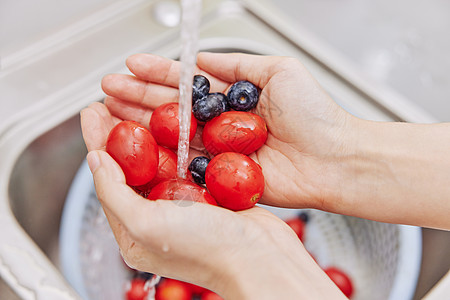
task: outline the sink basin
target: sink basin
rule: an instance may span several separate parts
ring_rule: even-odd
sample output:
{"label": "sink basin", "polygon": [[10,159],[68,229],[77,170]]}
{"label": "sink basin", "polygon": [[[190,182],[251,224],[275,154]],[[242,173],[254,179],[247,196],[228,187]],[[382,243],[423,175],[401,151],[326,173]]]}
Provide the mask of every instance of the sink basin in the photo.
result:
{"label": "sink basin", "polygon": [[[94,101],[100,101],[103,96],[99,84],[103,75],[113,72],[126,72],[123,63],[128,56],[137,52],[149,52],[175,58],[179,53],[179,28],[164,27],[151,13],[158,1],[139,1],[135,0],[96,15],[103,22],[95,22],[92,18],[74,25],[63,39],[59,34],[23,56],[22,62],[8,66],[0,77],[0,87],[3,95],[12,101],[9,108],[0,112],[0,150],[2,157],[0,164],[0,223],[3,229],[0,233],[0,274],[3,279],[0,283],[0,299],[81,299],[61,275],[59,257],[59,230],[62,211],[69,188],[76,173],[87,152],[82,139],[78,114],[81,109]],[[335,53],[317,41],[303,28],[293,29],[282,15],[277,15],[272,7],[260,5],[257,1],[228,1],[212,0],[205,1],[201,29],[201,49],[211,51],[235,51],[265,54],[275,54],[295,56],[301,60],[338,103],[350,112],[365,119],[386,121],[434,122],[432,117],[391,90],[365,81]]]}

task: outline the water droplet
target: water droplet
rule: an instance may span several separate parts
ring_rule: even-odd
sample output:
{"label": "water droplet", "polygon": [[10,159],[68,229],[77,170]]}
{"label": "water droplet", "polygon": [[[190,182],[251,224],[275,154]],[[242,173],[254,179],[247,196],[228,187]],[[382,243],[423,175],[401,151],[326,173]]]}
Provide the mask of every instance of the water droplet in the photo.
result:
{"label": "water droplet", "polygon": [[168,244],[163,244],[162,249],[162,251],[166,253],[169,252],[170,248]]}

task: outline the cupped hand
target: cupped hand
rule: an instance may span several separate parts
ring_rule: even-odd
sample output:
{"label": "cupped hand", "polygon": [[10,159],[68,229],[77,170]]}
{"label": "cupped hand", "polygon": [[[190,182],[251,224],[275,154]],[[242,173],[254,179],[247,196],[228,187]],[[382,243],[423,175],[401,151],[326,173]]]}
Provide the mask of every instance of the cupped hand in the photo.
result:
{"label": "cupped hand", "polygon": [[[217,292],[226,298],[235,299],[272,299],[279,296],[293,299],[302,294],[319,298],[322,293],[340,294],[308,254],[293,231],[281,220],[264,209],[257,207],[242,212],[234,212],[211,205],[186,201],[148,200],[135,193],[133,189],[127,185],[121,168],[103,149],[109,129],[120,120],[111,114],[103,104],[95,103],[82,111],[81,120],[84,139],[90,151],[87,157],[94,179],[97,194],[125,260],[130,266],[136,269],[197,284]],[[307,287],[299,290],[298,279]]]}
{"label": "cupped hand", "polygon": [[[103,79],[102,86],[107,95],[105,104],[95,103],[82,112],[83,135],[89,150],[88,161],[93,172],[97,193],[126,261],[138,269],[195,283],[214,290],[231,299],[293,299],[338,298],[339,293],[313,261],[291,230],[281,220],[259,207],[237,213],[205,204],[168,201],[149,201],[141,197],[125,184],[124,176],[119,167],[104,150],[107,135],[113,126],[122,119],[135,120],[147,126],[153,110],[162,103],[177,101],[180,64],[172,60],[148,54],[140,54],[128,58],[127,66],[134,75],[109,75]],[[375,139],[371,139],[376,129],[361,130],[357,127],[367,124],[348,114],[335,103],[297,60],[291,58],[228,54],[201,53],[198,57],[196,73],[206,75],[210,81],[212,92],[226,92],[233,83],[239,80],[248,80],[261,88],[261,99],[254,112],[265,118],[269,133],[266,144],[251,156],[263,169],[266,186],[262,202],[283,207],[310,207],[391,222],[398,221],[401,209],[392,210],[389,216],[383,206],[393,205],[385,195],[386,187],[391,189],[398,199],[415,197],[410,187],[418,187],[420,193],[432,186],[420,176],[410,177],[411,163],[430,173],[419,158],[399,160],[399,153],[407,153],[415,143],[403,143],[401,149],[390,156],[392,142],[411,133],[409,127],[387,124],[383,126],[384,134]],[[416,205],[416,210],[398,200],[397,205],[418,225],[436,223],[421,220],[422,215],[435,216],[435,210],[423,215],[423,206]],[[379,205],[362,205],[356,199],[366,195],[368,188],[377,191],[383,186],[383,193],[372,193]],[[386,170],[389,185],[383,185],[377,165],[380,158],[391,165]],[[448,169],[437,166],[438,159],[431,165],[433,173],[442,169],[440,178],[446,179]],[[344,187],[350,199],[346,209],[339,209]],[[368,136],[365,147],[357,148],[358,138]],[[374,159],[371,155],[378,142],[384,145]],[[340,177],[347,175],[349,185],[359,180],[355,186],[345,187]],[[440,140],[433,140],[435,153],[441,153]],[[417,144],[425,145],[422,138],[434,134],[419,134]],[[199,134],[192,145],[201,152]],[[404,178],[415,184],[398,184],[398,178]],[[418,157],[429,157],[428,151],[418,153]],[[439,194],[434,200],[438,203],[442,199]],[[441,209],[443,217],[447,210]]]}
{"label": "cupped hand", "polygon": [[[199,203],[161,200],[150,201],[138,195],[126,184],[124,175],[117,163],[104,151],[108,133],[116,123],[124,119],[138,121],[147,127],[153,109],[165,102],[176,101],[179,65],[171,60],[151,55],[135,55],[126,62],[135,76],[115,74],[105,77],[102,84],[107,96],[105,104],[94,103],[80,113],[83,134],[89,153],[87,158],[93,174],[97,193],[125,260],[131,266],[140,270],[190,282],[209,288],[226,297],[243,299],[248,298],[271,299],[275,296],[297,299],[302,293],[309,299],[331,294],[340,295],[338,291],[311,258],[292,230],[280,219],[263,209],[257,207],[241,212],[233,212],[222,208]],[[282,167],[273,168],[272,157],[279,150],[269,143],[278,143],[277,133],[283,132],[289,146],[289,131],[278,128],[273,133],[271,127],[279,116],[270,112],[270,105],[262,114],[268,123],[270,135],[267,145],[252,157],[264,167],[283,174]],[[226,91],[230,84],[239,78],[226,78],[219,74],[206,73],[207,66],[196,71],[210,78],[212,91]],[[267,175],[269,201],[276,199],[275,192],[288,199],[289,193],[279,188],[271,175]],[[212,54],[199,55],[199,65],[213,59]],[[270,89],[264,88],[268,83],[252,81],[263,87],[263,95]],[[229,59],[238,61],[244,57],[231,55]],[[286,157],[282,162],[287,168],[289,163]],[[194,141],[194,146],[201,150],[201,145]]]}
{"label": "cupped hand", "polygon": [[[227,54],[199,53],[196,74],[204,74],[211,82],[211,92],[226,92],[233,83],[240,80],[247,80],[258,86],[261,90],[260,100],[254,112],[265,118],[269,133],[268,138],[264,146],[250,156],[262,166],[266,182],[262,203],[278,206],[299,208],[310,207],[334,211],[333,207],[339,206],[339,199],[336,195],[339,179],[338,163],[346,148],[346,137],[354,118],[338,106],[319,85],[298,60],[292,58],[259,56],[240,54]],[[127,66],[135,76],[118,74],[108,75],[103,79],[102,86],[108,96],[105,103],[113,115],[123,119],[132,119],[147,125],[153,109],[165,102],[178,101],[178,89],[180,63],[166,58],[148,54],[137,54],[127,59]],[[200,145],[194,141],[194,146]],[[196,141],[201,141],[197,136]]]}

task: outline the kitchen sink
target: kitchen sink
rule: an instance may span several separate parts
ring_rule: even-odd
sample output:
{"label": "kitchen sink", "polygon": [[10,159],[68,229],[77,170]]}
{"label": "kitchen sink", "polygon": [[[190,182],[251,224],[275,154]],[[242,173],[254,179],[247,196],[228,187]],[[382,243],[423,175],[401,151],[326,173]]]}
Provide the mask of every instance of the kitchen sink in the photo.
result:
{"label": "kitchen sink", "polygon": [[[166,1],[141,1],[135,0],[109,8],[62,31],[65,35],[58,34],[47,39],[45,43],[16,55],[22,59],[7,66],[0,76],[0,89],[3,97],[11,102],[7,109],[0,111],[0,152],[2,156],[0,163],[0,223],[2,227],[0,234],[0,299],[79,299],[78,295],[62,276],[59,258],[59,233],[61,217],[67,194],[76,173],[86,154],[80,128],[79,111],[90,103],[102,100],[103,96],[99,83],[105,74],[115,72],[127,73],[123,63],[129,55],[139,52],[148,52],[175,58],[180,54],[179,27],[169,27],[160,21],[164,16],[155,16],[155,7]],[[353,114],[366,119],[384,121],[435,122],[434,118],[393,91],[363,79],[358,73],[337,54],[317,40],[305,28],[292,28],[287,20],[274,8],[257,1],[228,1],[212,0],[204,2],[200,46],[202,50],[221,52],[242,52],[264,54],[287,55],[299,58],[340,105]],[[426,292],[434,282],[422,287]]]}

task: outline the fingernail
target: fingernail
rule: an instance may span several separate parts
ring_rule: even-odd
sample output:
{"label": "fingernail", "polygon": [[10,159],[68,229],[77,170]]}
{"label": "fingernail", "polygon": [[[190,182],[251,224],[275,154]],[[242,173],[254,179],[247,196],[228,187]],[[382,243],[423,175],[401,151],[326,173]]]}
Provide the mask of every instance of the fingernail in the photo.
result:
{"label": "fingernail", "polygon": [[98,153],[96,151],[92,151],[88,153],[86,158],[90,169],[92,174],[93,174],[100,164],[100,161]]}

